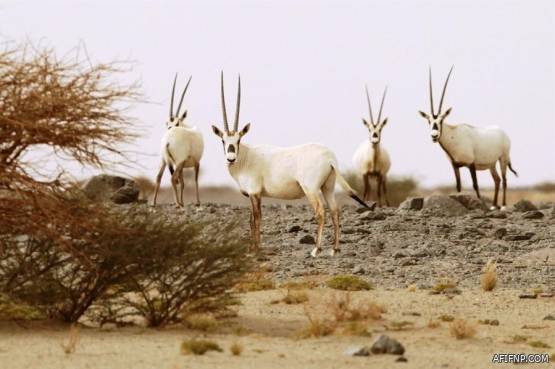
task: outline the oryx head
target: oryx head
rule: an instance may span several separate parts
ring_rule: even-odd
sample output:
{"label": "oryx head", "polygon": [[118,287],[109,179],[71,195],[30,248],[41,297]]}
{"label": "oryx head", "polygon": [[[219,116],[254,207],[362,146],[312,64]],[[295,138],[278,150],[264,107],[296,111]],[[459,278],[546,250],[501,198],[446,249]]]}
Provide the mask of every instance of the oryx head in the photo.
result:
{"label": "oryx head", "polygon": [[381,115],[384,101],[387,90],[387,87],[385,88],[381,103],[377,121],[377,123],[374,122],[371,105],[370,99],[367,86],[366,87],[366,92],[369,110],[370,116],[370,123],[363,118],[363,123],[367,128],[369,132],[370,136],[369,138],[371,143],[375,145],[379,144],[381,139],[381,131],[383,127],[387,124],[388,118],[386,118],[381,122]]}
{"label": "oryx head", "polygon": [[187,111],[186,109],[181,117],[179,114],[183,101],[186,92],[190,83],[192,76],[190,77],[182,94],[176,113],[174,114],[173,110],[174,96],[176,84],[177,76],[177,72],[174,79],[171,97],[170,114],[168,119],[166,122],[167,130],[173,127],[182,126],[183,122],[187,115]]}
{"label": "oryx head", "polygon": [[238,130],[240,106],[241,90],[241,81],[239,75],[238,86],[237,101],[235,119],[233,129],[229,131],[225,102],[224,89],[223,72],[222,70],[221,79],[221,97],[223,117],[224,128],[223,132],[214,125],[212,127],[213,132],[221,138],[227,162],[230,164],[234,163],[237,159],[239,154],[240,140],[250,129],[250,122],[239,131]]}
{"label": "oryx head", "polygon": [[437,142],[441,136],[443,123],[445,118],[450,114],[451,108],[447,109],[443,114],[442,111],[442,105],[447,86],[453,67],[453,65],[450,70],[444,85],[437,114],[434,112],[434,108],[432,87],[432,83],[431,66],[429,72],[429,86],[431,109],[431,116],[419,110],[421,116],[428,120],[431,130],[431,137],[433,142]]}

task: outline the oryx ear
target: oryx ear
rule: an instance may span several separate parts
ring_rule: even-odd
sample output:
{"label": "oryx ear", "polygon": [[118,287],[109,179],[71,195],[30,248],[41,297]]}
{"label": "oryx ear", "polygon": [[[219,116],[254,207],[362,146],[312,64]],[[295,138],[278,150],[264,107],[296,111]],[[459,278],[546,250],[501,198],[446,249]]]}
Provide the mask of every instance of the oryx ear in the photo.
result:
{"label": "oryx ear", "polygon": [[381,125],[382,127],[386,125],[388,120],[388,118],[386,118],[382,121]]}
{"label": "oryx ear", "polygon": [[215,134],[221,138],[223,137],[223,134],[216,126],[212,125],[212,129]]}
{"label": "oryx ear", "polygon": [[247,125],[243,127],[243,128],[239,133],[239,135],[242,137],[243,136],[249,131],[250,127],[250,123],[247,124]]}
{"label": "oryx ear", "polygon": [[187,114],[187,110],[185,110],[181,118],[182,121],[186,118]]}
{"label": "oryx ear", "polygon": [[362,118],[363,124],[364,126],[369,127],[369,123],[367,122],[365,118]]}
{"label": "oryx ear", "polygon": [[452,108],[451,107],[448,109],[447,110],[443,115],[443,118],[447,117],[451,112]]}
{"label": "oryx ear", "polygon": [[430,120],[430,119],[429,115],[421,111],[419,111],[420,115],[424,118],[428,120]]}

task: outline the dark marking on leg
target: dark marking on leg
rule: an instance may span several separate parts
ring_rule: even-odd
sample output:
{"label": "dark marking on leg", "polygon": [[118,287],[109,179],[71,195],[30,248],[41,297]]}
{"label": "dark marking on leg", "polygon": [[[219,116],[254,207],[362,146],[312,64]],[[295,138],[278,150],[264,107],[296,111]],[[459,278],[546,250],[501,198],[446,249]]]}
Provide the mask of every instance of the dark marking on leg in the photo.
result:
{"label": "dark marking on leg", "polygon": [[500,187],[500,184],[501,180],[496,170],[495,166],[491,168],[490,167],[490,172],[493,178],[495,186],[494,198],[493,202],[493,206],[497,208],[498,206],[498,195]]}
{"label": "dark marking on leg", "polygon": [[480,196],[478,184],[477,180],[475,164],[471,164],[468,168],[469,168],[471,175],[474,189],[478,198],[482,198]]}
{"label": "dark marking on leg", "polygon": [[459,164],[453,162],[452,165],[454,170],[456,181],[456,186],[457,192],[461,192],[461,188],[460,169],[460,165],[457,165]]}

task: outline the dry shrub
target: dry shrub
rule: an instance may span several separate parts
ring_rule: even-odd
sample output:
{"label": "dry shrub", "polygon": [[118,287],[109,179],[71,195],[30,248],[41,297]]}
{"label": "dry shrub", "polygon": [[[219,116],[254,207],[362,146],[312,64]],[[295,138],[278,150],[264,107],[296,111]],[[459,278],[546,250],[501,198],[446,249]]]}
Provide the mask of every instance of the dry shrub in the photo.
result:
{"label": "dry shrub", "polygon": [[451,322],[455,320],[455,318],[451,315],[447,314],[443,314],[439,316],[438,315],[438,319],[441,321],[446,322]]}
{"label": "dry shrub", "polygon": [[386,312],[386,309],[382,306],[372,301],[360,301],[357,303],[353,303],[351,294],[348,292],[343,295],[344,297],[340,299],[334,294],[331,299],[327,304],[334,316],[336,322],[339,323],[345,321],[372,320],[381,319],[381,314]]}
{"label": "dry shrub", "polygon": [[184,319],[184,323],[187,328],[194,330],[205,332],[216,332],[219,328],[219,324],[217,320],[211,315],[207,314],[193,314],[195,315],[190,315]]}
{"label": "dry shrub", "polygon": [[368,330],[367,324],[361,323],[363,322],[353,321],[355,322],[350,322],[343,327],[343,333],[347,335],[366,337],[370,337],[372,335],[371,334]]}
{"label": "dry shrub", "polygon": [[247,274],[236,284],[234,288],[236,291],[241,293],[258,291],[265,290],[270,290],[275,288],[275,283],[267,277],[266,271],[262,267]]}
{"label": "dry shrub", "polygon": [[476,326],[468,321],[462,320],[454,320],[450,325],[450,331],[453,336],[458,339],[464,339],[473,337],[476,334],[477,330]]}
{"label": "dry shrub", "polygon": [[491,291],[496,287],[498,279],[497,270],[497,264],[491,258],[485,265],[483,274],[481,280],[481,286],[482,290],[487,292]]}
{"label": "dry shrub", "polygon": [[223,351],[218,344],[210,340],[206,340],[190,339],[191,340],[186,340],[182,342],[181,347],[181,353],[184,354],[202,355],[209,351],[214,351],[221,352]]}
{"label": "dry shrub", "polygon": [[439,293],[449,289],[453,289],[457,287],[457,286],[453,281],[449,280],[444,280],[439,282],[431,288],[435,292],[439,292]]}
{"label": "dry shrub", "polygon": [[418,286],[414,284],[412,284],[408,286],[407,289],[408,292],[414,292],[418,291]]}
{"label": "dry shrub", "polygon": [[285,296],[284,297],[281,301],[285,303],[286,304],[300,304],[308,301],[309,299],[308,294],[303,290],[290,290],[288,289]]}
{"label": "dry shrub", "polygon": [[304,313],[307,318],[309,323],[309,327],[300,331],[298,335],[301,338],[308,338],[312,337],[316,338],[330,335],[334,332],[336,328],[336,324],[322,317],[314,316],[309,311],[309,309],[305,304],[304,309]]}
{"label": "dry shrub", "polygon": [[[390,202],[391,206],[397,206],[409,197],[415,196],[416,192],[419,188],[418,181],[412,177],[407,176],[401,177],[390,176],[387,180],[388,198]],[[343,175],[352,188],[360,194],[362,194],[364,185],[362,176],[353,171],[346,171]],[[371,200],[377,200],[376,184],[375,180],[371,179]]]}
{"label": "dry shrub", "polygon": [[242,353],[244,349],[244,348],[239,342],[235,342],[233,343],[232,343],[229,349],[233,356],[240,356]]}
{"label": "dry shrub", "polygon": [[546,343],[545,342],[536,340],[537,341],[532,341],[528,342],[528,345],[534,348],[551,348],[551,346]]}
{"label": "dry shrub", "polygon": [[430,329],[437,328],[439,325],[440,327],[440,322],[437,321],[432,319],[431,317],[428,321],[428,325],[427,323],[428,328],[432,328]]}
{"label": "dry shrub", "polygon": [[388,323],[388,328],[392,330],[402,330],[408,327],[413,326],[414,326],[414,322],[412,322],[404,320],[405,321],[392,321]]}
{"label": "dry shrub", "polygon": [[527,341],[529,337],[528,336],[520,335],[514,335],[509,338],[509,339],[504,341],[504,343],[514,344],[519,343],[523,343]]}
{"label": "dry shrub", "polygon": [[371,290],[373,286],[368,282],[357,276],[351,275],[336,275],[330,279],[327,283],[328,287],[333,289],[345,291],[352,291]]}

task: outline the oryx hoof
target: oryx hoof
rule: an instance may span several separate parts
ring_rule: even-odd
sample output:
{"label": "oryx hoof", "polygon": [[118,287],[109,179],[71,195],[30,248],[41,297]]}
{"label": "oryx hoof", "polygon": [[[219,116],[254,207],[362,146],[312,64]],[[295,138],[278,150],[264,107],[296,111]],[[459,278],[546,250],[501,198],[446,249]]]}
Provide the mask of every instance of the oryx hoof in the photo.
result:
{"label": "oryx hoof", "polygon": [[501,206],[500,210],[502,211],[506,211],[506,206]]}
{"label": "oryx hoof", "polygon": [[331,256],[333,256],[341,251],[340,249],[332,249],[330,253]]}
{"label": "oryx hoof", "polygon": [[316,247],[310,252],[312,253],[310,253],[312,257],[316,257],[317,253],[319,250],[320,249]]}
{"label": "oryx hoof", "polygon": [[491,206],[490,209],[492,211],[496,210],[499,208],[496,206]]}
{"label": "oryx hoof", "polygon": [[199,212],[204,210],[205,209],[201,206],[199,205],[201,204],[197,204],[195,208],[196,211]]}

